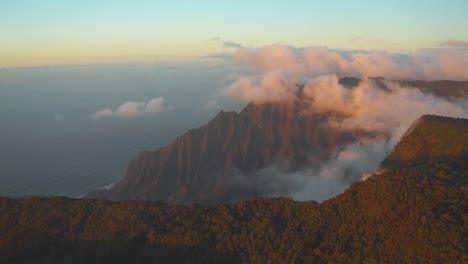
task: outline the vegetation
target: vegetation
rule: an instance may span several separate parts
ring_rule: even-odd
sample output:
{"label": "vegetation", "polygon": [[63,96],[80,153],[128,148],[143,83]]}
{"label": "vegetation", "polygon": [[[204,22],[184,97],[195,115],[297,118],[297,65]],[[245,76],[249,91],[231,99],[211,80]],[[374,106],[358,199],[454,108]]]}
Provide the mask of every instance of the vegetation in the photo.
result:
{"label": "vegetation", "polygon": [[449,157],[464,157],[468,160],[468,123],[466,119],[458,118],[451,118],[429,115],[425,115],[418,120],[395,147],[395,148],[383,162],[383,166],[412,166],[416,164],[426,162],[428,157],[436,157],[440,158]]}
{"label": "vegetation", "polygon": [[354,184],[344,193],[333,199],[320,204],[313,202],[296,202],[290,199],[253,198],[233,205],[218,205],[209,207],[193,206],[166,206],[160,203],[128,202],[115,203],[102,200],[82,199],[73,199],[62,197],[29,197],[18,199],[0,198],[0,263],[7,263],[75,263],[139,263],[152,263],[159,261],[166,263],[319,263],[331,262],[388,263],[468,263],[466,238],[467,178],[468,170],[463,160],[442,160],[434,159],[428,161],[427,166],[415,168],[390,169],[365,181]]}
{"label": "vegetation", "polygon": [[[199,206],[169,206],[159,203],[129,201],[116,203],[103,200],[50,197],[0,198],[0,263],[364,263],[468,263],[467,224],[468,167],[466,163],[466,125],[459,126],[459,120],[454,119],[440,120],[431,116],[423,118],[420,124],[403,139],[386,161],[384,171],[353,185],[341,195],[320,204],[312,201],[298,202],[284,198],[254,198],[231,205]],[[431,125],[443,121],[440,125],[452,124],[443,129]],[[441,139],[443,135],[450,135],[451,139]]]}

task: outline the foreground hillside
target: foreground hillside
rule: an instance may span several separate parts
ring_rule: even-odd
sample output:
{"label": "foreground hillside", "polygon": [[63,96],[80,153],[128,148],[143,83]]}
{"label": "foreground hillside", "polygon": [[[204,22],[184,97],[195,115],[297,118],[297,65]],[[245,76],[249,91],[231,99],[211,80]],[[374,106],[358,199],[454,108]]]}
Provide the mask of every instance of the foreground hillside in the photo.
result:
{"label": "foreground hillside", "polygon": [[[385,170],[353,185],[342,194],[321,204],[314,202],[296,202],[290,199],[252,198],[233,205],[218,205],[209,207],[193,206],[167,206],[160,203],[138,202],[123,202],[117,203],[101,200],[54,197],[48,198],[31,197],[19,199],[0,198],[0,263],[252,263],[468,263],[466,222],[468,218],[466,210],[468,190],[467,144],[464,136],[456,136],[447,140],[442,133],[421,133],[436,124],[449,135],[467,135],[467,120],[426,116],[402,140],[390,157],[398,157],[398,162],[387,162]],[[452,140],[453,148],[437,150],[433,148],[444,148],[439,144],[412,145],[415,139],[439,141]],[[417,164],[402,163],[405,148],[418,149],[417,156],[407,156],[412,160],[418,160]]]}

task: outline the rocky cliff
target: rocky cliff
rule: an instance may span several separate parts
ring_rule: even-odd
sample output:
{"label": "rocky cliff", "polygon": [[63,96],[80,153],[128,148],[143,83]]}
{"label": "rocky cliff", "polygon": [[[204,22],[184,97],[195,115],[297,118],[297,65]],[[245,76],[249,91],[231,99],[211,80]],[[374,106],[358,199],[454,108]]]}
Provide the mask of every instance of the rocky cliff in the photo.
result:
{"label": "rocky cliff", "polygon": [[[295,102],[271,103],[261,105],[249,104],[239,113],[221,111],[206,125],[190,130],[177,138],[169,145],[155,151],[145,151],[129,162],[124,178],[111,189],[92,192],[86,197],[94,198],[98,197],[117,201],[122,200],[140,200],[161,201],[177,204],[234,202],[256,195],[263,195],[256,189],[238,187],[239,175],[243,178],[257,177],[255,172],[275,162],[287,160],[289,169],[293,170],[307,165],[312,167],[331,158],[341,146],[358,140],[364,136],[371,136],[360,131],[344,132],[328,126],[329,121],[343,118],[333,113],[321,114],[303,110],[307,108],[307,102],[299,100]],[[464,97],[468,92],[468,82],[438,81],[433,82],[417,81],[397,81],[400,85],[417,87],[426,92],[451,98],[456,97]],[[349,88],[359,85],[361,80],[356,78],[341,78],[340,83]],[[385,89],[384,78],[373,78],[378,85]],[[298,98],[302,98],[299,91]]]}

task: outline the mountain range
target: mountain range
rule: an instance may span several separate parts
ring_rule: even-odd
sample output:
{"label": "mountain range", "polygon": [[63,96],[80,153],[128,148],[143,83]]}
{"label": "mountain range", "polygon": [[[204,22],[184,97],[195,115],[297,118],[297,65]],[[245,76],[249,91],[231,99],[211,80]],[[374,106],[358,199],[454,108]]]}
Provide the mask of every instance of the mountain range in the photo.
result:
{"label": "mountain range", "polygon": [[[341,120],[343,116],[336,113],[323,113],[304,111],[308,104],[304,99],[293,102],[287,102],[256,104],[250,103],[240,112],[220,112],[204,126],[190,130],[178,137],[170,144],[155,151],[144,151],[130,161],[123,179],[115,184],[112,189],[94,191],[88,194],[87,198],[102,198],[118,201],[128,200],[161,201],[172,204],[191,204],[195,203],[210,204],[239,201],[254,196],[268,196],[268,186],[261,184],[259,179],[262,169],[277,164],[284,164],[284,177],[288,177],[288,172],[308,168],[317,168],[323,163],[335,158],[340,149],[351,143],[358,143],[363,139],[378,135],[359,130],[345,131],[326,125],[331,121]],[[424,92],[449,98],[468,98],[468,82],[448,81],[395,81],[404,87],[409,86],[418,88]],[[360,78],[340,78],[340,83],[350,89],[360,84]],[[387,89],[384,79],[380,77],[372,78],[381,89]],[[353,183],[361,175],[350,175],[348,181]],[[296,96],[302,98],[302,88]]]}
{"label": "mountain range", "polygon": [[219,204],[211,206],[170,206],[164,203],[134,201],[116,202],[100,199],[74,199],[63,197],[46,197],[0,198],[0,262],[5,263],[150,263],[158,262],[169,263],[467,263],[468,259],[466,238],[468,166],[468,120],[427,115],[420,118],[407,132],[383,162],[379,170],[365,179],[352,184],[344,193],[322,203],[312,201],[298,202],[288,198],[252,198],[233,204]]}

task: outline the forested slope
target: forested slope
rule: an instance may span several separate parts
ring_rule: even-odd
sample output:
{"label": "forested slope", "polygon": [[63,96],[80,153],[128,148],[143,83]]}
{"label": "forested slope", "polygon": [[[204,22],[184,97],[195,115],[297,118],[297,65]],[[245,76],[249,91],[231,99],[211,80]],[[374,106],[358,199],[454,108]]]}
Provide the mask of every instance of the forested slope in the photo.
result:
{"label": "forested slope", "polygon": [[[232,205],[198,206],[168,206],[161,203],[139,202],[113,202],[102,200],[53,197],[0,198],[0,263],[228,263],[468,263],[467,220],[468,169],[464,151],[443,151],[443,155],[438,155],[439,151],[430,149],[422,156],[409,156],[419,162],[410,166],[402,162],[387,163],[384,170],[363,181],[353,184],[348,190],[334,198],[319,204],[315,202],[298,202],[285,198],[253,198]],[[426,134],[423,138],[431,138],[437,143],[440,136],[453,133],[468,134],[465,119],[425,117],[423,121],[406,136],[395,150],[397,152],[421,133],[421,126],[428,127],[437,123],[445,133]],[[466,149],[466,140],[462,136],[452,138],[454,146],[461,144],[461,149]],[[401,157],[392,152],[389,157]],[[438,146],[438,144],[426,144],[421,146]]]}

